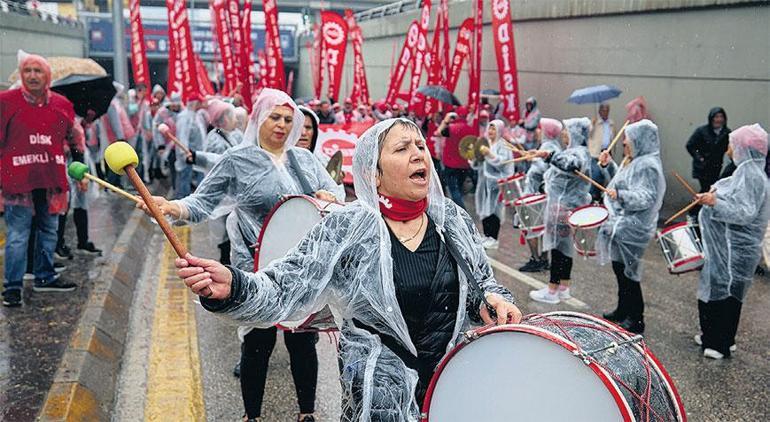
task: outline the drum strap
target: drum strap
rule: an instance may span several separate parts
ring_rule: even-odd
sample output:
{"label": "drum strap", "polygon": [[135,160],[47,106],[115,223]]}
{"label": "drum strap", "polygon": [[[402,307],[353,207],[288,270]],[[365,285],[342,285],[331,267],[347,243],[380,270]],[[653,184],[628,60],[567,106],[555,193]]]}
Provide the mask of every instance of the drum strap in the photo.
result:
{"label": "drum strap", "polygon": [[291,165],[291,166],[295,173],[301,186],[304,195],[313,196],[314,192],[307,180],[296,158],[292,149],[287,149],[287,156]]}
{"label": "drum strap", "polygon": [[496,314],[493,307],[489,303],[486,298],[483,291],[470,268],[467,262],[457,249],[450,235],[446,235],[444,238],[450,253],[464,274],[467,280],[467,282],[473,294],[479,298],[486,306],[492,317],[495,318]]}
{"label": "drum strap", "polygon": [[223,139],[229,147],[233,147],[234,146],[230,141],[230,140],[227,136],[220,128],[216,128],[215,130],[218,135],[223,138]]}

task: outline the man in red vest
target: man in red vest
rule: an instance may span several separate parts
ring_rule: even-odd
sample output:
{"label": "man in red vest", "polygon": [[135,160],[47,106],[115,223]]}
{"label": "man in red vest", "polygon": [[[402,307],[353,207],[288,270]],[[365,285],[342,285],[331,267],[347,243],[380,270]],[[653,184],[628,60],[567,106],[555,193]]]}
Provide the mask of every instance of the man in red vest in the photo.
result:
{"label": "man in red vest", "polygon": [[448,113],[437,129],[436,133],[446,138],[445,144],[442,153],[442,163],[444,167],[444,177],[451,199],[465,210],[463,196],[463,185],[467,177],[472,177],[472,173],[468,161],[459,155],[459,143],[462,138],[469,135],[477,136],[479,132],[468,124],[468,109],[462,106],[457,108],[456,113]]}
{"label": "man in red vest", "polygon": [[51,79],[50,67],[44,58],[36,55],[24,55],[20,52],[19,73],[22,84],[21,88],[0,92],[0,141],[1,167],[0,180],[2,186],[7,234],[5,253],[3,304],[7,306],[20,306],[24,275],[27,263],[27,250],[30,232],[34,228],[36,235],[33,270],[35,278],[33,290],[37,292],[71,291],[77,286],[60,279],[53,266],[54,253],[57,241],[58,214],[66,210],[69,190],[66,171],[65,143],[69,143],[71,148],[75,147],[73,127],[75,114],[72,103],[64,97],[49,90]]}

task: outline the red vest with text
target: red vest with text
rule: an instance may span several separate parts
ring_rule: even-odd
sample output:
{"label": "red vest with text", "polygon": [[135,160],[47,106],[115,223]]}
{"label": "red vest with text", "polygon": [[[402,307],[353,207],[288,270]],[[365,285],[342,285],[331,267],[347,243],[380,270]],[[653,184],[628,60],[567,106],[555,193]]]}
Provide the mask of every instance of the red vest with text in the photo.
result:
{"label": "red vest with text", "polygon": [[7,194],[21,194],[30,192],[35,189],[59,189],[65,192],[68,188],[66,176],[66,161],[64,150],[67,137],[71,130],[75,116],[72,103],[60,94],[51,92],[48,103],[41,106],[34,106],[28,103],[19,89],[0,92],[0,151],[2,155],[0,176],[3,192]]}

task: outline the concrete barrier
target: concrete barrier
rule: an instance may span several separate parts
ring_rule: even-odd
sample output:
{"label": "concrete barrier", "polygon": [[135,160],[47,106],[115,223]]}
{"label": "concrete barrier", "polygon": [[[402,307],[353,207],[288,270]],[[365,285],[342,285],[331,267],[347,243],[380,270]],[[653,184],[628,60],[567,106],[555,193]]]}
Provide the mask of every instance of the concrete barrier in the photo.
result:
{"label": "concrete barrier", "polygon": [[91,292],[85,308],[56,373],[39,417],[40,421],[84,421],[109,420],[113,405],[128,327],[129,314],[136,281],[143,269],[145,260],[144,248],[156,228],[139,210],[134,210],[112,250],[95,286]]}

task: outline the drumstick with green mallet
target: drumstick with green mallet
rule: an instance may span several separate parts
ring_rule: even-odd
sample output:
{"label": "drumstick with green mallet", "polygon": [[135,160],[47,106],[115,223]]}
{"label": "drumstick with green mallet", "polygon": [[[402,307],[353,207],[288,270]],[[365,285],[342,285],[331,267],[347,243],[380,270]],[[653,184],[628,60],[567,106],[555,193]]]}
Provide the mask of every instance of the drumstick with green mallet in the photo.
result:
{"label": "drumstick with green mallet", "polygon": [[136,203],[141,203],[141,200],[137,196],[123,190],[89,173],[89,167],[85,164],[74,160],[68,167],[68,175],[79,182],[85,179],[95,182],[101,186],[114,192]]}

